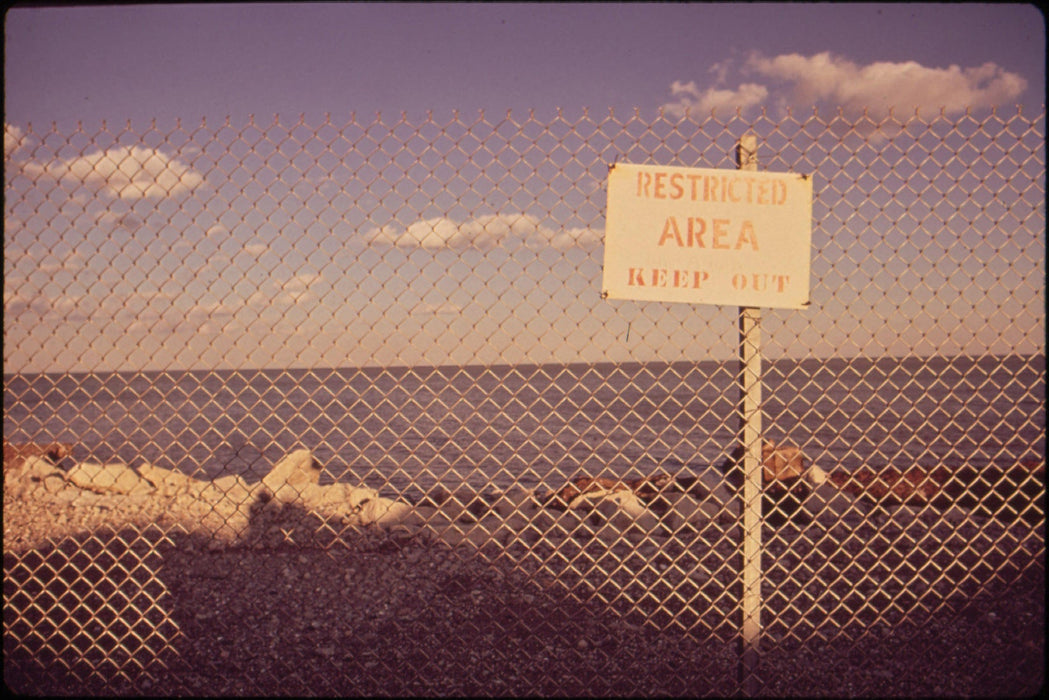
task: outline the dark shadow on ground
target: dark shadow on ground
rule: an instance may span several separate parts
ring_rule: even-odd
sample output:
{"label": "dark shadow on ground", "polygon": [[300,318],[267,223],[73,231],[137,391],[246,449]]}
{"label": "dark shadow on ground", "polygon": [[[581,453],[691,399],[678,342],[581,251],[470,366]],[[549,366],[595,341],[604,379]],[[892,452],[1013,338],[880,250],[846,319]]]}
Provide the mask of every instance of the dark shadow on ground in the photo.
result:
{"label": "dark shadow on ground", "polygon": [[[9,690],[28,695],[729,695],[738,692],[736,646],[702,629],[655,628],[625,611],[624,600],[583,602],[572,597],[545,573],[530,574],[506,561],[499,565],[403,534],[341,529],[296,506],[260,501],[254,505],[249,530],[235,543],[221,543],[208,536],[160,530],[84,533],[38,549],[4,554],[4,678]],[[766,645],[760,671],[768,694],[818,694],[937,695],[933,669],[964,670],[964,682],[940,689],[944,695],[1022,695],[1038,691],[1043,679],[1044,559],[1017,572],[1008,586],[982,588],[923,618],[919,610],[887,629],[824,643],[815,635]],[[1035,620],[1005,622],[994,615],[1011,596],[1028,601]],[[988,668],[988,659],[1000,657],[1003,647],[1016,662],[1008,669]]]}

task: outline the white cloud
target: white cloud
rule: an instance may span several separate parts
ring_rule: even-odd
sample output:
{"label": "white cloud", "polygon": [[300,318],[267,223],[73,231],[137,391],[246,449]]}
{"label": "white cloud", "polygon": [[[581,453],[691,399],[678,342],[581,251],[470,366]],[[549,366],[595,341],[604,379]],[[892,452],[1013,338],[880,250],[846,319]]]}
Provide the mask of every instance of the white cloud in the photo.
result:
{"label": "white cloud", "polygon": [[84,255],[76,250],[72,250],[58,261],[52,256],[48,256],[42,261],[38,263],[38,269],[42,272],[49,275],[54,275],[62,271],[77,273],[84,267],[86,261]]}
{"label": "white cloud", "polygon": [[464,222],[458,222],[446,217],[435,217],[414,222],[406,228],[393,224],[366,233],[366,240],[376,243],[409,248],[421,248],[434,250],[448,247],[457,248],[472,247],[484,250],[492,249],[507,239],[521,240],[525,245],[536,247],[552,247],[560,249],[597,243],[601,242],[601,235],[587,228],[557,230],[542,225],[537,217],[525,213],[483,215]]}
{"label": "white cloud", "polygon": [[991,62],[975,68],[964,68],[954,65],[944,68],[927,67],[913,61],[901,62],[877,62],[862,66],[842,57],[824,52],[808,57],[797,54],[785,54],[770,59],[755,53],[747,62],[747,68],[766,77],[783,81],[789,85],[789,103],[797,107],[810,107],[819,101],[855,114],[866,108],[873,116],[883,116],[892,108],[911,112],[916,109],[960,113],[968,107],[981,108],[1004,104],[1017,98],[1026,88],[1026,80],[1015,73],[1010,73]]}
{"label": "white cloud", "polygon": [[45,164],[26,164],[27,171],[31,174],[47,173],[59,180],[79,182],[98,188],[112,196],[131,201],[142,199],[157,199],[176,196],[192,190],[203,182],[203,176],[188,165],[157,150],[140,146],[111,148],[107,150]]}
{"label": "white cloud", "polygon": [[952,65],[946,68],[928,67],[914,61],[896,62],[878,62],[862,65],[827,51],[810,56],[795,53],[769,57],[754,52],[742,65],[738,76],[761,77],[763,82],[739,82],[736,88],[725,87],[732,72],[730,62],[717,63],[709,70],[715,77],[712,87],[702,89],[694,82],[672,81],[670,91],[675,100],[662,106],[668,114],[680,116],[690,112],[704,117],[714,110],[754,107],[770,101],[797,109],[810,109],[814,106],[841,108],[848,116],[857,116],[865,110],[874,118],[885,117],[893,107],[902,117],[917,110],[924,112],[943,110],[948,113],[1006,104],[1018,98],[1027,87],[1026,79],[991,62],[969,68]]}
{"label": "white cloud", "polygon": [[764,86],[753,83],[740,84],[735,90],[711,88],[701,91],[693,80],[685,84],[675,80],[671,86],[671,93],[678,97],[678,101],[663,105],[664,113],[680,117],[690,113],[700,117],[727,110],[744,110],[764,103],[768,96],[768,89]]}
{"label": "white cloud", "polygon": [[292,303],[315,298],[315,294],[311,291],[311,287],[322,279],[321,275],[317,273],[300,273],[278,284],[282,296],[289,297]]}
{"label": "white cloud", "polygon": [[24,144],[25,138],[23,130],[17,126],[6,123],[4,125],[4,154],[5,158],[16,151]]}

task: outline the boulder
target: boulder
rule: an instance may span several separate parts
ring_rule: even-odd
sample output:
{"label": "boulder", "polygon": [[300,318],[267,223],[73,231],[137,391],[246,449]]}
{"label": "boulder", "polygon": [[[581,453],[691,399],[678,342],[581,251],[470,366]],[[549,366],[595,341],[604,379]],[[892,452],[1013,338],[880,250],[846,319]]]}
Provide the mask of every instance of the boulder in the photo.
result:
{"label": "boulder", "polygon": [[30,443],[24,444],[10,443],[5,440],[3,444],[3,465],[4,471],[21,466],[24,460],[31,457],[38,457],[47,459],[56,464],[66,457],[72,455],[73,445],[68,443],[50,443],[42,444]]}
{"label": "boulder", "polygon": [[[741,510],[741,501],[737,492],[739,487],[732,487],[727,478],[720,470],[714,467],[709,467],[696,474],[675,477],[675,490],[700,505],[703,512],[709,514],[716,514],[712,517],[739,517]],[[684,509],[689,509],[689,501],[681,501],[672,490],[649,502],[649,508],[658,513],[665,513],[671,510],[675,503],[682,502]]]}
{"label": "boulder", "polygon": [[138,474],[147,481],[161,494],[168,496],[177,496],[185,494],[200,493],[208,482],[198,480],[179,471],[171,470],[160,467],[144,462],[138,466]]}
{"label": "boulder", "polygon": [[[769,441],[764,441],[762,445],[762,452],[763,480],[765,484],[783,480],[790,480],[803,476],[805,472],[805,462],[803,453],[797,446],[786,444],[779,444]],[[744,449],[742,445],[737,445],[722,468],[727,472],[731,472],[733,480],[741,482],[744,457]]]}
{"label": "boulder", "polygon": [[586,505],[574,505],[573,510],[582,509],[591,506],[587,520],[590,524],[599,527],[607,522],[619,530],[625,530],[633,526],[645,531],[655,530],[659,523],[658,517],[644,506],[634,493],[627,491],[613,491],[602,496],[594,501],[593,492],[581,495],[573,503],[585,500]]}
{"label": "boulder", "polygon": [[770,442],[764,442],[762,446],[763,477],[766,482],[786,480],[797,478],[803,476],[805,472],[805,465],[804,456],[800,449],[796,446],[784,444],[780,445]]}
{"label": "boulder", "polygon": [[335,483],[330,485],[306,484],[298,488],[298,495],[297,502],[308,510],[324,515],[331,516],[347,514],[356,510],[363,501],[379,495],[368,488],[368,494],[354,493],[359,490],[343,483]]}
{"label": "boulder", "polygon": [[311,451],[307,449],[299,449],[285,456],[262,478],[262,483],[273,495],[277,501],[289,503],[300,500],[302,493],[310,486],[318,486],[320,474],[320,467],[314,463]]}
{"label": "boulder", "polygon": [[613,492],[628,492],[646,501],[658,497],[661,493],[678,490],[675,477],[664,472],[659,472],[654,474],[627,480],[604,477],[579,476],[574,478],[566,485],[559,490],[546,496],[546,503],[555,507],[569,507],[582,496],[596,494],[601,497]]}
{"label": "boulder", "polygon": [[154,486],[126,464],[120,463],[99,464],[93,463],[80,463],[72,467],[67,474],[67,479],[80,488],[103,493],[115,493],[133,495],[148,493],[154,491]]}
{"label": "boulder", "polygon": [[374,524],[385,526],[395,525],[410,515],[413,509],[409,504],[382,497],[378,497],[367,500],[361,504],[359,513],[360,523],[364,525]]}
{"label": "boulder", "polygon": [[225,516],[242,515],[247,518],[250,514],[250,510],[262,488],[259,484],[251,485],[239,475],[230,475],[216,479],[211,482],[205,482],[205,487],[196,492],[196,497],[213,505],[216,511]]}
{"label": "boulder", "polygon": [[816,464],[812,464],[805,472],[804,477],[812,487],[817,487],[827,482],[829,478],[827,472],[826,472]]}
{"label": "boulder", "polygon": [[20,458],[17,466],[12,468],[7,478],[18,478],[39,481],[43,481],[49,477],[56,476],[63,478],[63,473],[51,460],[36,455],[32,455],[24,458]]}
{"label": "boulder", "polygon": [[345,491],[346,497],[346,503],[352,508],[356,509],[361,507],[368,501],[380,498],[378,492],[374,489],[363,487],[346,487]]}
{"label": "boulder", "polygon": [[548,497],[548,503],[556,507],[566,504],[571,508],[570,504],[582,495],[593,492],[598,492],[601,496],[614,491],[632,491],[631,487],[621,480],[605,477],[578,476],[574,478],[566,485]]}

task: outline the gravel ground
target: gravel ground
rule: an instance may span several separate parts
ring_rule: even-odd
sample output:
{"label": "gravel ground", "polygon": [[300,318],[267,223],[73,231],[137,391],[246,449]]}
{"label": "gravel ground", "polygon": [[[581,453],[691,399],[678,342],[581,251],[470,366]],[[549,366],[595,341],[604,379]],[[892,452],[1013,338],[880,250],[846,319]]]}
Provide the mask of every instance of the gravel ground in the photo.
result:
{"label": "gravel ground", "polygon": [[[571,558],[593,546],[568,538],[529,545],[511,542],[484,558],[404,533],[367,530],[336,533],[302,510],[265,511],[241,540],[226,543],[162,506],[96,495],[70,502],[9,496],[4,490],[4,682],[17,693],[67,695],[725,695],[737,693],[738,662],[733,634],[731,556],[705,532],[682,536],[663,564],[634,563],[605,576]],[[769,533],[764,648],[758,690],[762,695],[967,696],[1024,696],[1038,693],[1044,681],[1044,551],[1011,547],[1000,526],[984,546],[978,536],[955,548],[926,551],[909,539],[924,561],[950,555],[970,569],[964,585],[928,582],[918,594],[889,577],[843,576],[853,561],[872,571],[876,563],[862,557],[896,554],[905,565],[911,555],[887,541],[872,555],[864,545],[851,552],[849,542],[874,542],[882,528],[824,549],[781,528]],[[720,573],[693,581],[693,588],[662,591],[657,581],[712,558],[730,562]],[[676,596],[691,590],[710,600],[705,617]],[[664,599],[637,600],[637,579]],[[809,622],[813,614],[836,621],[833,631]],[[838,557],[834,570],[824,577],[819,566]]]}

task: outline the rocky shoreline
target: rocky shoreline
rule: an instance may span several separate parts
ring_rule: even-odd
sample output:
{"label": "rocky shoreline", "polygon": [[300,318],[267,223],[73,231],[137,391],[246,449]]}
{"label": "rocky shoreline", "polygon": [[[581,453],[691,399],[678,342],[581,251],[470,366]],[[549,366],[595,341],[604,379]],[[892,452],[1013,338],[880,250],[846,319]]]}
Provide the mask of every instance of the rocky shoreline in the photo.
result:
{"label": "rocky shoreline", "polygon": [[[289,663],[278,692],[319,692],[304,678],[298,686],[288,678],[304,666],[336,678],[348,673],[357,683],[331,686],[336,694],[400,692],[534,693],[695,694],[688,682],[732,693],[740,506],[732,468],[624,481],[580,476],[552,491],[432,491],[414,502],[386,497],[367,487],[320,483],[321,469],[307,449],[289,453],[255,484],[235,475],[204,481],[150,464],[70,464],[70,445],[18,446],[4,444],[4,580],[37,575],[22,564],[28,555],[61,558],[65,541],[76,553],[105,538],[99,532],[123,533],[114,544],[159,533],[139,559],[162,552],[165,592],[154,596],[155,605],[174,611],[178,656],[213,667],[216,657],[239,667],[219,688],[237,694],[258,692],[247,669],[304,656],[303,664]],[[768,688],[884,694],[970,693],[988,680],[975,671],[960,678],[895,669],[885,678],[870,666],[844,687],[785,664],[792,644],[814,632],[807,610],[845,602],[849,615],[842,619],[821,612],[823,639],[850,638],[878,650],[899,632],[958,620],[942,612],[945,599],[957,610],[1000,586],[1026,580],[1035,597],[1044,596],[1044,536],[1019,518],[1007,522],[943,500],[919,478],[847,478],[806,463],[796,448],[768,446],[763,454],[765,511],[765,576],[775,594],[766,598],[765,637],[770,645]],[[1001,635],[1001,604],[1018,620],[1032,621],[1032,597],[993,597],[994,617],[978,617],[988,639],[1024,659],[1044,649],[1044,634],[1028,631],[1011,647]],[[201,670],[183,667],[178,673],[152,670],[124,680],[134,692],[208,692]],[[352,673],[340,664],[349,643],[345,631],[363,623],[342,618],[346,609],[361,609],[389,611],[363,621],[377,653]],[[487,670],[504,642],[519,646],[518,673]],[[244,614],[264,616],[274,605],[287,607],[268,628],[241,630]],[[574,658],[561,679],[542,678],[553,658]],[[411,629],[444,630],[428,642],[403,637]],[[404,669],[443,659],[433,678]],[[1015,687],[1026,687],[1033,666],[1020,664]],[[289,596],[257,608],[276,585]],[[13,647],[14,657],[32,647],[29,634]],[[980,636],[959,637],[949,629],[944,634],[964,646]],[[215,651],[215,636],[236,643]],[[677,646],[667,649],[667,634],[676,635]],[[406,660],[404,646],[421,646]],[[932,565],[940,574],[916,576]],[[47,674],[32,681],[49,688]],[[170,645],[154,648],[159,660]],[[14,639],[5,631],[5,653]]]}
{"label": "rocky shoreline", "polygon": [[[624,537],[670,536],[682,530],[701,530],[712,522],[737,521],[741,512],[738,469],[732,464],[684,476],[661,473],[628,481],[579,475],[557,490],[448,491],[438,487],[414,502],[384,497],[371,488],[340,483],[320,484],[322,468],[307,449],[298,449],[279,460],[262,479],[252,484],[237,474],[206,481],[144,462],[135,468],[123,463],[75,463],[66,470],[60,465],[73,453],[71,444],[15,445],[4,442],[4,492],[12,498],[42,498],[52,503],[106,511],[127,509],[144,514],[165,514],[170,521],[189,522],[213,534],[218,542],[232,542],[257,529],[257,521],[288,506],[299,508],[336,529],[375,527],[432,538],[453,546],[464,544],[480,547],[520,540],[533,545],[551,530],[568,530],[583,538],[579,525],[588,524],[593,536],[612,544]],[[837,528],[863,520],[873,511],[904,525],[921,511],[924,521],[936,516],[953,523],[975,522],[994,517],[1019,522],[1044,520],[1044,464],[1022,463],[1013,476],[996,473],[979,478],[973,470],[861,470],[855,473],[828,472],[806,461],[798,447],[763,445],[763,507],[767,525],[800,524],[805,527]],[[31,544],[34,533],[5,529],[5,549]],[[1006,484],[1016,498],[998,495],[996,481]]]}

